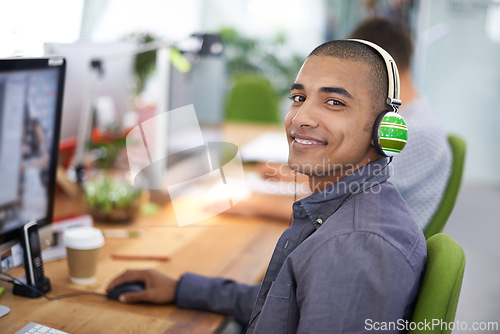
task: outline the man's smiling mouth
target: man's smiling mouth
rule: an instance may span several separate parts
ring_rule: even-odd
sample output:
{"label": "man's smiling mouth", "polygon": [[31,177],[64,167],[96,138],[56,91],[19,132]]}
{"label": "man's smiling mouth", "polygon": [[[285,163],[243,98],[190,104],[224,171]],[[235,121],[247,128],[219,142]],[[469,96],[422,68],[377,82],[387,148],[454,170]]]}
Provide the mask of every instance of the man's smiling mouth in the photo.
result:
{"label": "man's smiling mouth", "polygon": [[327,143],[318,139],[305,136],[292,136],[293,140],[292,142],[292,146],[298,148],[306,148],[310,147],[311,148],[321,146],[325,146]]}
{"label": "man's smiling mouth", "polygon": [[319,144],[324,145],[324,143],[318,141],[305,139],[295,138],[295,141],[301,144],[308,145]]}

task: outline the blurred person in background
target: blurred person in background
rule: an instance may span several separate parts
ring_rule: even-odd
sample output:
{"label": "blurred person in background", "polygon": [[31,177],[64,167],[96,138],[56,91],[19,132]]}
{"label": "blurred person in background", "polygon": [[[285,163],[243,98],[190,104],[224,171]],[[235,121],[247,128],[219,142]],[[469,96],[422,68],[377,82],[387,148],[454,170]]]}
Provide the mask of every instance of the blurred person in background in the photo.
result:
{"label": "blurred person in background", "polygon": [[413,52],[413,41],[407,25],[403,21],[381,17],[373,17],[362,22],[354,29],[349,38],[363,39],[375,43],[391,54],[397,64],[400,76],[401,94],[402,105],[399,111],[404,118],[408,126],[409,132],[407,145],[401,154],[394,157],[392,164],[392,173],[390,181],[397,186],[399,191],[409,206],[419,226],[424,229],[432,218],[440,203],[450,175],[452,158],[445,131],[436,116],[428,100],[418,92],[414,84],[411,71],[411,63]]}

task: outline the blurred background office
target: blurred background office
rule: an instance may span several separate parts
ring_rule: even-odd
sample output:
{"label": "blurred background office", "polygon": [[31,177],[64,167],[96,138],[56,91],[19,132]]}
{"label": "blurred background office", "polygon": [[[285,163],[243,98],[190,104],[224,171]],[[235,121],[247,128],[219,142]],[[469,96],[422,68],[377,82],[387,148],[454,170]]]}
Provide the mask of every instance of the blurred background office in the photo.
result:
{"label": "blurred background office", "polygon": [[[38,56],[46,52],[48,43],[63,53],[79,52],[65,50],[68,44],[101,43],[114,46],[108,53],[126,54],[128,46],[122,44],[146,35],[161,41],[173,41],[180,50],[193,48],[187,41],[192,34],[205,34],[219,36],[227,42],[223,51],[212,50],[216,56],[220,53],[224,63],[217,77],[212,71],[204,80],[205,85],[215,81],[220,88],[221,100],[209,100],[215,108],[222,110],[233,78],[239,70],[252,71],[267,78],[278,94],[279,118],[283,118],[287,108],[286,92],[301,63],[313,48],[326,40],[344,38],[364,18],[375,15],[387,16],[403,20],[408,24],[415,39],[415,54],[412,70],[419,92],[428,98],[447,133],[457,133],[468,143],[463,183],[455,208],[445,230],[463,246],[467,257],[467,267],[456,319],[463,321],[496,321],[500,312],[500,291],[496,278],[499,274],[500,251],[497,240],[500,230],[497,208],[500,204],[500,135],[500,0],[351,0],[183,0],[73,0],[19,1],[0,1],[0,56],[28,55]],[[69,137],[77,133],[79,106],[64,110],[62,136]],[[109,86],[121,86],[132,95],[137,84],[122,80],[119,68],[108,74]],[[123,101],[113,101],[120,117],[125,117],[132,107]],[[81,99],[82,89],[73,88],[74,92],[67,92],[65,104]],[[155,99],[155,79],[143,95],[146,104]],[[80,76],[80,85],[84,84],[89,71],[83,63],[80,69],[68,74]],[[219,114],[210,121],[221,122],[225,119]],[[182,90],[172,95],[172,99],[182,95]],[[130,59],[121,66],[132,67]]]}

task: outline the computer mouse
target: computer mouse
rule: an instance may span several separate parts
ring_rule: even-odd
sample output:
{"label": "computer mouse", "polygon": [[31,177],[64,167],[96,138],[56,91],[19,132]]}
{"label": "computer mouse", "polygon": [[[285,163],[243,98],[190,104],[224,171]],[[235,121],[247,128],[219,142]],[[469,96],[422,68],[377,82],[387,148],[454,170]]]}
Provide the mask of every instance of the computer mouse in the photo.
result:
{"label": "computer mouse", "polygon": [[136,282],[130,282],[122,284],[107,292],[107,298],[110,299],[114,300],[118,300],[120,295],[127,292],[137,292],[145,290],[145,286],[144,282],[138,281],[134,281]]}

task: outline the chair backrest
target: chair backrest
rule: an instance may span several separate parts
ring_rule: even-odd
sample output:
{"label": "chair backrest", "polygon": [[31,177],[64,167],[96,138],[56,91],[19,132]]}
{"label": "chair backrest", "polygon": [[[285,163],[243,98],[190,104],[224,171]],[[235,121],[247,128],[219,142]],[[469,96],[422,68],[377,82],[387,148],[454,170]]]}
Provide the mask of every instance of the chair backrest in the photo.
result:
{"label": "chair backrest", "polygon": [[262,76],[251,74],[244,74],[236,77],[233,84],[226,101],[225,116],[228,121],[244,121],[248,122],[281,124],[278,103],[278,95],[268,79]]}
{"label": "chair backrest", "polygon": [[[428,334],[451,333],[452,326],[450,324],[454,321],[462,284],[465,266],[465,255],[463,249],[454,239],[447,235],[439,232],[427,240],[427,259],[424,276],[412,319],[412,327],[408,334],[424,333]],[[435,324],[424,328],[426,323]]]}
{"label": "chair backrest", "polygon": [[448,135],[448,139],[452,152],[452,163],[450,176],[441,201],[429,224],[425,227],[424,232],[426,239],[437,233],[442,232],[451,213],[455,204],[460,189],[464,167],[466,148],[466,143],[462,138],[456,135]]}

